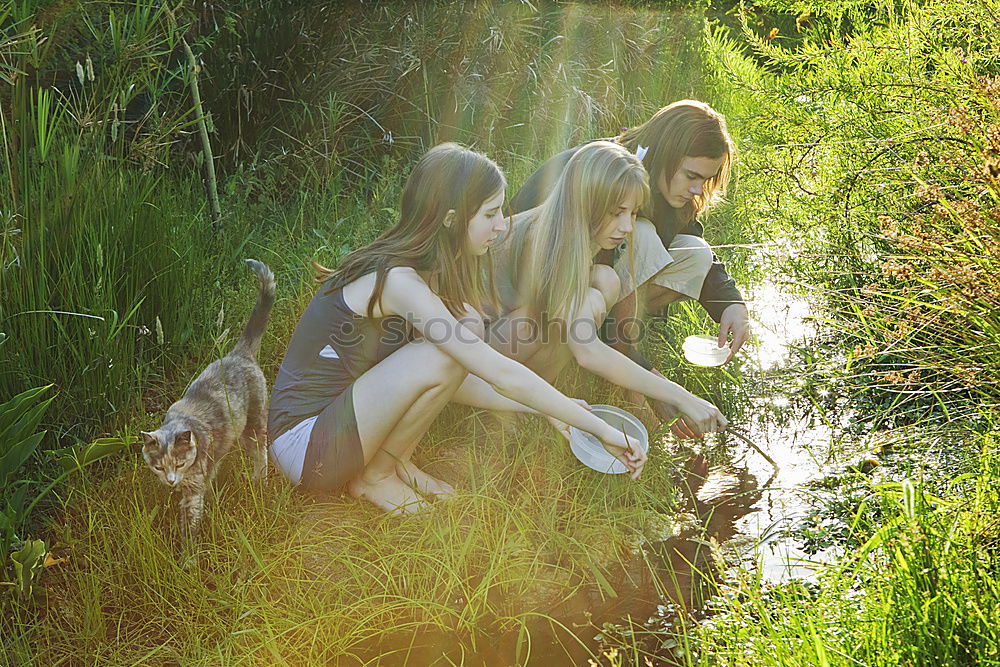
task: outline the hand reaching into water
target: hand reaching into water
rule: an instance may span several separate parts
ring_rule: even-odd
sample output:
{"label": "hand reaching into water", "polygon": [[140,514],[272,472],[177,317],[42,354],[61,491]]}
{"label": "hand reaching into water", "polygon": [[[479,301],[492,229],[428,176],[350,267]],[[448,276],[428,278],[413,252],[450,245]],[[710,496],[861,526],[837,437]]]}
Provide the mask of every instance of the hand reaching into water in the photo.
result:
{"label": "hand reaching into water", "polygon": [[730,346],[731,352],[725,363],[729,363],[750,337],[750,322],[747,306],[742,303],[734,303],[727,307],[722,313],[718,338],[718,347],[723,347],[731,334]]}
{"label": "hand reaching into water", "polygon": [[656,417],[662,422],[670,424],[670,429],[674,436],[680,439],[696,439],[702,437],[685,420],[676,407],[662,401],[657,401],[649,398],[648,402]]}
{"label": "hand reaching into water", "polygon": [[677,422],[683,421],[683,428],[688,430],[692,437],[699,438],[707,433],[720,432],[726,429],[729,423],[716,406],[690,393],[684,405],[678,406],[682,415]]}
{"label": "hand reaching into water", "polygon": [[[691,427],[685,420],[685,418],[676,407],[668,403],[650,398],[646,398],[647,402],[650,407],[658,419],[662,422],[670,424],[671,431],[677,438],[684,439],[696,439],[702,437],[702,434]],[[667,379],[657,368],[650,371],[662,378]]]}

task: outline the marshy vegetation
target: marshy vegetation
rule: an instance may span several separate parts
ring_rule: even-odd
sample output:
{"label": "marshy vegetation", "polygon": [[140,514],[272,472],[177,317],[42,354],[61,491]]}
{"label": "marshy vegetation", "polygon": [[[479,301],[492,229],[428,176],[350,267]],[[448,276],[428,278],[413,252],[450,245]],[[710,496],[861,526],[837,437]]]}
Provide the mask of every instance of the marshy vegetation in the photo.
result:
{"label": "marshy vegetation", "polygon": [[[997,14],[993,3],[680,3],[668,9],[642,3],[298,3],[285,0],[182,6],[137,1],[0,3],[0,118],[3,136],[0,188],[0,535],[4,664],[532,664],[911,665],[1000,664],[998,565],[1000,464],[992,431],[1000,366],[998,290],[1000,115]],[[155,421],[198,369],[230,345],[253,300],[241,258],[258,256],[276,270],[280,298],[260,358],[269,378],[309,294],[311,257],[329,265],[391,224],[403,176],[422,149],[446,139],[474,145],[500,161],[515,188],[545,156],[585,138],[611,135],[682,96],[706,99],[727,116],[741,153],[728,200],[708,219],[708,236],[762,311],[774,311],[773,285],[809,301],[817,324],[776,367],[745,360],[721,370],[691,370],[677,353],[683,335],[710,330],[702,311],[682,306],[654,325],[645,344],[664,370],[744,424],[765,423],[779,440],[795,433],[782,425],[801,417],[822,426],[823,441],[796,439],[781,446],[814,464],[802,516],[777,518],[772,532],[825,560],[808,579],[764,577],[754,548],[737,553],[700,478],[715,469],[740,470],[741,445],[721,439],[692,452],[659,432],[645,477],[636,485],[581,469],[539,422],[504,422],[472,411],[449,410],[421,451],[423,464],[460,487],[460,495],[425,517],[396,520],[345,500],[304,496],[276,478],[248,485],[236,460],[222,477],[194,569],[180,562],[171,499],[144,468],[132,436]],[[199,81],[223,215],[211,219],[191,84]],[[733,514],[755,508],[768,476],[744,474],[724,497]],[[580,397],[615,404],[605,387],[570,377]],[[190,68],[185,42],[200,65]]]}

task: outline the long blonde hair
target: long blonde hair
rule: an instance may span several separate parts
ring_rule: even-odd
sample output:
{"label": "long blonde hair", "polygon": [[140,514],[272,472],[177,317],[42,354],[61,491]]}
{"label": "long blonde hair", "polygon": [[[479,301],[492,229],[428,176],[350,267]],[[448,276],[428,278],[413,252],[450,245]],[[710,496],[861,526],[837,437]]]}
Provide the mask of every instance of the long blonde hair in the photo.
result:
{"label": "long blonde hair", "polygon": [[[400,266],[429,271],[437,277],[435,291],[452,314],[459,318],[465,311],[465,302],[476,307],[487,301],[487,290],[484,284],[487,273],[480,267],[480,259],[466,248],[468,223],[486,201],[500,193],[507,186],[504,176],[497,164],[482,154],[453,143],[443,143],[429,150],[419,161],[408,178],[401,200],[399,222],[371,243],[347,255],[335,271],[314,262],[317,282],[327,283],[329,289],[338,289],[371,272],[376,272],[376,283],[367,307],[367,315],[373,318],[374,308],[380,302],[388,270]],[[445,222],[450,210],[455,211],[448,226]]]}
{"label": "long blonde hair", "polygon": [[[653,188],[655,200],[663,200],[658,191],[658,185],[664,175],[668,185],[685,157],[723,158],[723,162],[717,174],[706,182],[701,194],[694,197],[688,205],[675,213],[682,227],[721,199],[729,180],[735,152],[735,145],[728,131],[724,116],[705,103],[697,100],[680,100],[662,108],[643,124],[627,130],[615,139],[633,154],[641,146],[648,148],[642,160]],[[651,202],[649,209],[641,212],[644,218],[654,219]]]}
{"label": "long blonde hair", "polygon": [[639,206],[645,205],[649,197],[648,177],[640,161],[619,144],[597,140],[583,146],[571,158],[531,224],[526,241],[526,260],[523,265],[524,276],[521,280],[521,292],[530,314],[544,324],[554,320],[568,323],[574,311],[583,304],[590,281],[590,270],[594,253],[592,241],[609,215],[615,212],[622,201],[630,194],[635,194]]}

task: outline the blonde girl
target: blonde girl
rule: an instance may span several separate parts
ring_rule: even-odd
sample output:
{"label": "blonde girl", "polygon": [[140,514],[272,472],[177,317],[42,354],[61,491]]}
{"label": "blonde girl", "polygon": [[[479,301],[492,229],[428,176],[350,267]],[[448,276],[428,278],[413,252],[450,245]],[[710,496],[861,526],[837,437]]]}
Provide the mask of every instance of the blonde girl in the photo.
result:
{"label": "blonde girl", "polygon": [[[641,211],[634,236],[636,273],[627,276],[622,268],[619,273],[627,278],[622,297],[634,297],[633,288],[638,287],[639,298],[648,311],[656,312],[672,301],[689,298],[697,299],[715,321],[720,323],[720,345],[730,338],[734,355],[749,337],[749,320],[743,297],[722,263],[715,258],[703,238],[704,229],[699,217],[722,198],[730,177],[735,148],[724,117],[706,103],[695,100],[680,100],[662,108],[643,124],[627,130],[611,140],[623,146],[641,160],[650,176],[651,198]],[[548,160],[533,173],[510,202],[514,213],[538,206],[548,195],[570,157],[578,150],[579,146],[562,152]]]}
{"label": "blonde girl", "polygon": [[454,144],[443,144],[430,150],[411,172],[402,197],[399,222],[373,243],[350,254],[335,272],[318,266],[317,280],[322,285],[299,320],[276,379],[269,411],[270,454],[288,479],[311,491],[334,492],[344,490],[389,512],[414,512],[426,507],[425,497],[447,496],[454,489],[416,467],[410,459],[417,443],[449,400],[490,409],[538,412],[594,434],[638,477],[646,458],[620,433],[559,392],[526,367],[494,351],[482,341],[482,318],[469,304],[482,304],[485,290],[479,261],[508,225],[501,211],[506,183],[497,165],[483,155]]}
{"label": "blonde girl", "polygon": [[595,255],[627,244],[633,232],[638,212],[649,203],[650,195],[647,174],[639,160],[620,144],[599,140],[582,146],[569,160],[545,201],[538,207],[514,216],[512,230],[495,252],[497,285],[504,315],[491,331],[491,341],[501,350],[551,379],[571,358],[583,368],[625,388],[673,407],[683,415],[694,436],[723,429],[728,423],[716,407],[656,373],[649,371],[601,341],[597,332],[610,307],[617,302],[622,287],[618,273],[609,266],[594,263]]}

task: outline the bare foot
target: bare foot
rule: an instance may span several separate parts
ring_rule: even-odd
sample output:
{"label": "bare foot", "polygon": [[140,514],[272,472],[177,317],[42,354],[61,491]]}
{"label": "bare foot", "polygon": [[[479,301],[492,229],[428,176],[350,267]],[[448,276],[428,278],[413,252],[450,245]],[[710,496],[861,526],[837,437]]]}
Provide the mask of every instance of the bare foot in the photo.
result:
{"label": "bare foot", "polygon": [[449,484],[424,472],[411,462],[397,463],[396,470],[397,474],[401,480],[421,493],[434,498],[446,498],[454,495],[455,489]]}
{"label": "bare foot", "polygon": [[362,498],[391,514],[409,514],[418,513],[429,508],[429,504],[409,486],[394,474],[379,478],[372,478],[362,473],[348,484],[347,490],[354,498]]}

